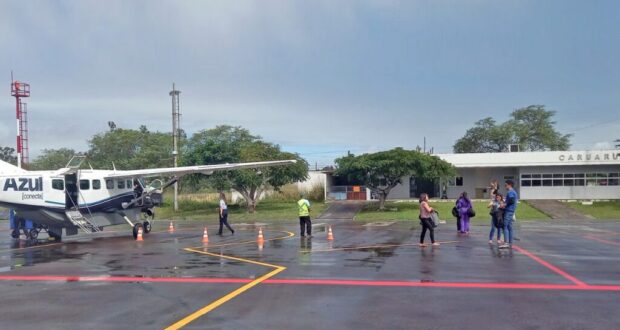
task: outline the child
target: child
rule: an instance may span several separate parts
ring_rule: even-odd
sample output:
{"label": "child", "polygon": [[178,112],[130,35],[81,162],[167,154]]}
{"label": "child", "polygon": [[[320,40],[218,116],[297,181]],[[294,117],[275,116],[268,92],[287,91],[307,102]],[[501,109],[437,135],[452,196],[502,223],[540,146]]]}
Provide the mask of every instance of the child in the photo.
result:
{"label": "child", "polygon": [[503,210],[501,207],[503,203],[503,196],[500,194],[496,194],[494,199],[487,207],[491,209],[490,213],[492,217],[491,229],[489,236],[489,244],[493,244],[493,237],[496,228],[497,230],[497,243],[502,245],[501,237],[501,233],[503,229]]}

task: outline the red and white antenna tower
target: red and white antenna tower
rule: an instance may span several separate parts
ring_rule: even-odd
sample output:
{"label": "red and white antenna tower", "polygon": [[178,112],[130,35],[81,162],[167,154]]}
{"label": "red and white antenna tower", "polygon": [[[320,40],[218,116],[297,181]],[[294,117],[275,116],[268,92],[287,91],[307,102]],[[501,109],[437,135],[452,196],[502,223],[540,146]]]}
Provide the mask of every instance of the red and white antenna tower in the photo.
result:
{"label": "red and white antenna tower", "polygon": [[30,85],[26,83],[13,80],[11,76],[11,94],[16,100],[16,105],[17,139],[17,166],[21,168],[25,164],[29,163],[29,158],[28,154],[29,149],[28,145],[27,108],[26,103],[22,102],[22,98],[26,98],[30,96]]}

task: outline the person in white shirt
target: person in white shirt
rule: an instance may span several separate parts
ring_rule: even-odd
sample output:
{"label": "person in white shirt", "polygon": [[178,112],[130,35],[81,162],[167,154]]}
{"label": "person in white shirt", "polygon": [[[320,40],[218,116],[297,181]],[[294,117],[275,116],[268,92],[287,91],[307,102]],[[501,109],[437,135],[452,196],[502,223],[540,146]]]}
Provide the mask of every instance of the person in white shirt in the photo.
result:
{"label": "person in white shirt", "polygon": [[219,228],[218,235],[222,236],[223,232],[223,226],[225,225],[231,232],[234,235],[235,232],[228,222],[228,209],[226,201],[226,197],[224,193],[220,193],[219,210]]}

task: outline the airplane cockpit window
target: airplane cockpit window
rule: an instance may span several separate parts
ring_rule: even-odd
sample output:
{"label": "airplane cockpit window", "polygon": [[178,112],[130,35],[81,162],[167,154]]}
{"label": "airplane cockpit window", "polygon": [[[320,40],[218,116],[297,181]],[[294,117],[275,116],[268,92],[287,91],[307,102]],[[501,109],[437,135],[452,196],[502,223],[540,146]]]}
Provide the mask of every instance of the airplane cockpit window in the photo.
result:
{"label": "airplane cockpit window", "polygon": [[88,180],[80,180],[79,183],[80,190],[86,190],[90,189],[90,181]]}
{"label": "airplane cockpit window", "polygon": [[64,190],[64,181],[61,179],[53,179],[52,182],[52,188],[56,190]]}
{"label": "airplane cockpit window", "polygon": [[94,190],[99,190],[101,187],[101,181],[97,179],[96,179],[92,181],[92,186]]}
{"label": "airplane cockpit window", "polygon": [[125,189],[125,181],[123,180],[118,180],[117,183],[117,188],[120,189]]}
{"label": "airplane cockpit window", "polygon": [[114,180],[106,180],[106,188],[109,190],[114,189]]}

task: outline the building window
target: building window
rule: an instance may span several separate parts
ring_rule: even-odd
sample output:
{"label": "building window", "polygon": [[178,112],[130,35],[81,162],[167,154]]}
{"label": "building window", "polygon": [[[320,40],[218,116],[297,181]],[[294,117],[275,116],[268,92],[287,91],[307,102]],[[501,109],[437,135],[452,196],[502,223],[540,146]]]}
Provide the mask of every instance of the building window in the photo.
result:
{"label": "building window", "polygon": [[52,182],[52,188],[56,190],[64,190],[64,181],[61,179],[53,179]]}
{"label": "building window", "polygon": [[449,179],[448,180],[448,186],[453,187],[462,187],[463,185],[463,177],[453,177]]}
{"label": "building window", "polygon": [[106,180],[106,189],[110,190],[113,189],[114,189],[114,182],[115,181],[107,179],[109,180]]}
{"label": "building window", "polygon": [[101,187],[101,181],[97,179],[98,180],[93,180],[92,182],[92,186],[94,190],[99,190]]}
{"label": "building window", "polygon": [[591,187],[598,186],[616,186],[620,185],[620,173],[578,173],[532,174],[521,174],[521,186],[526,187],[577,186],[587,186]]}
{"label": "building window", "polygon": [[80,190],[89,190],[90,188],[90,181],[88,180],[80,180],[79,183]]}

